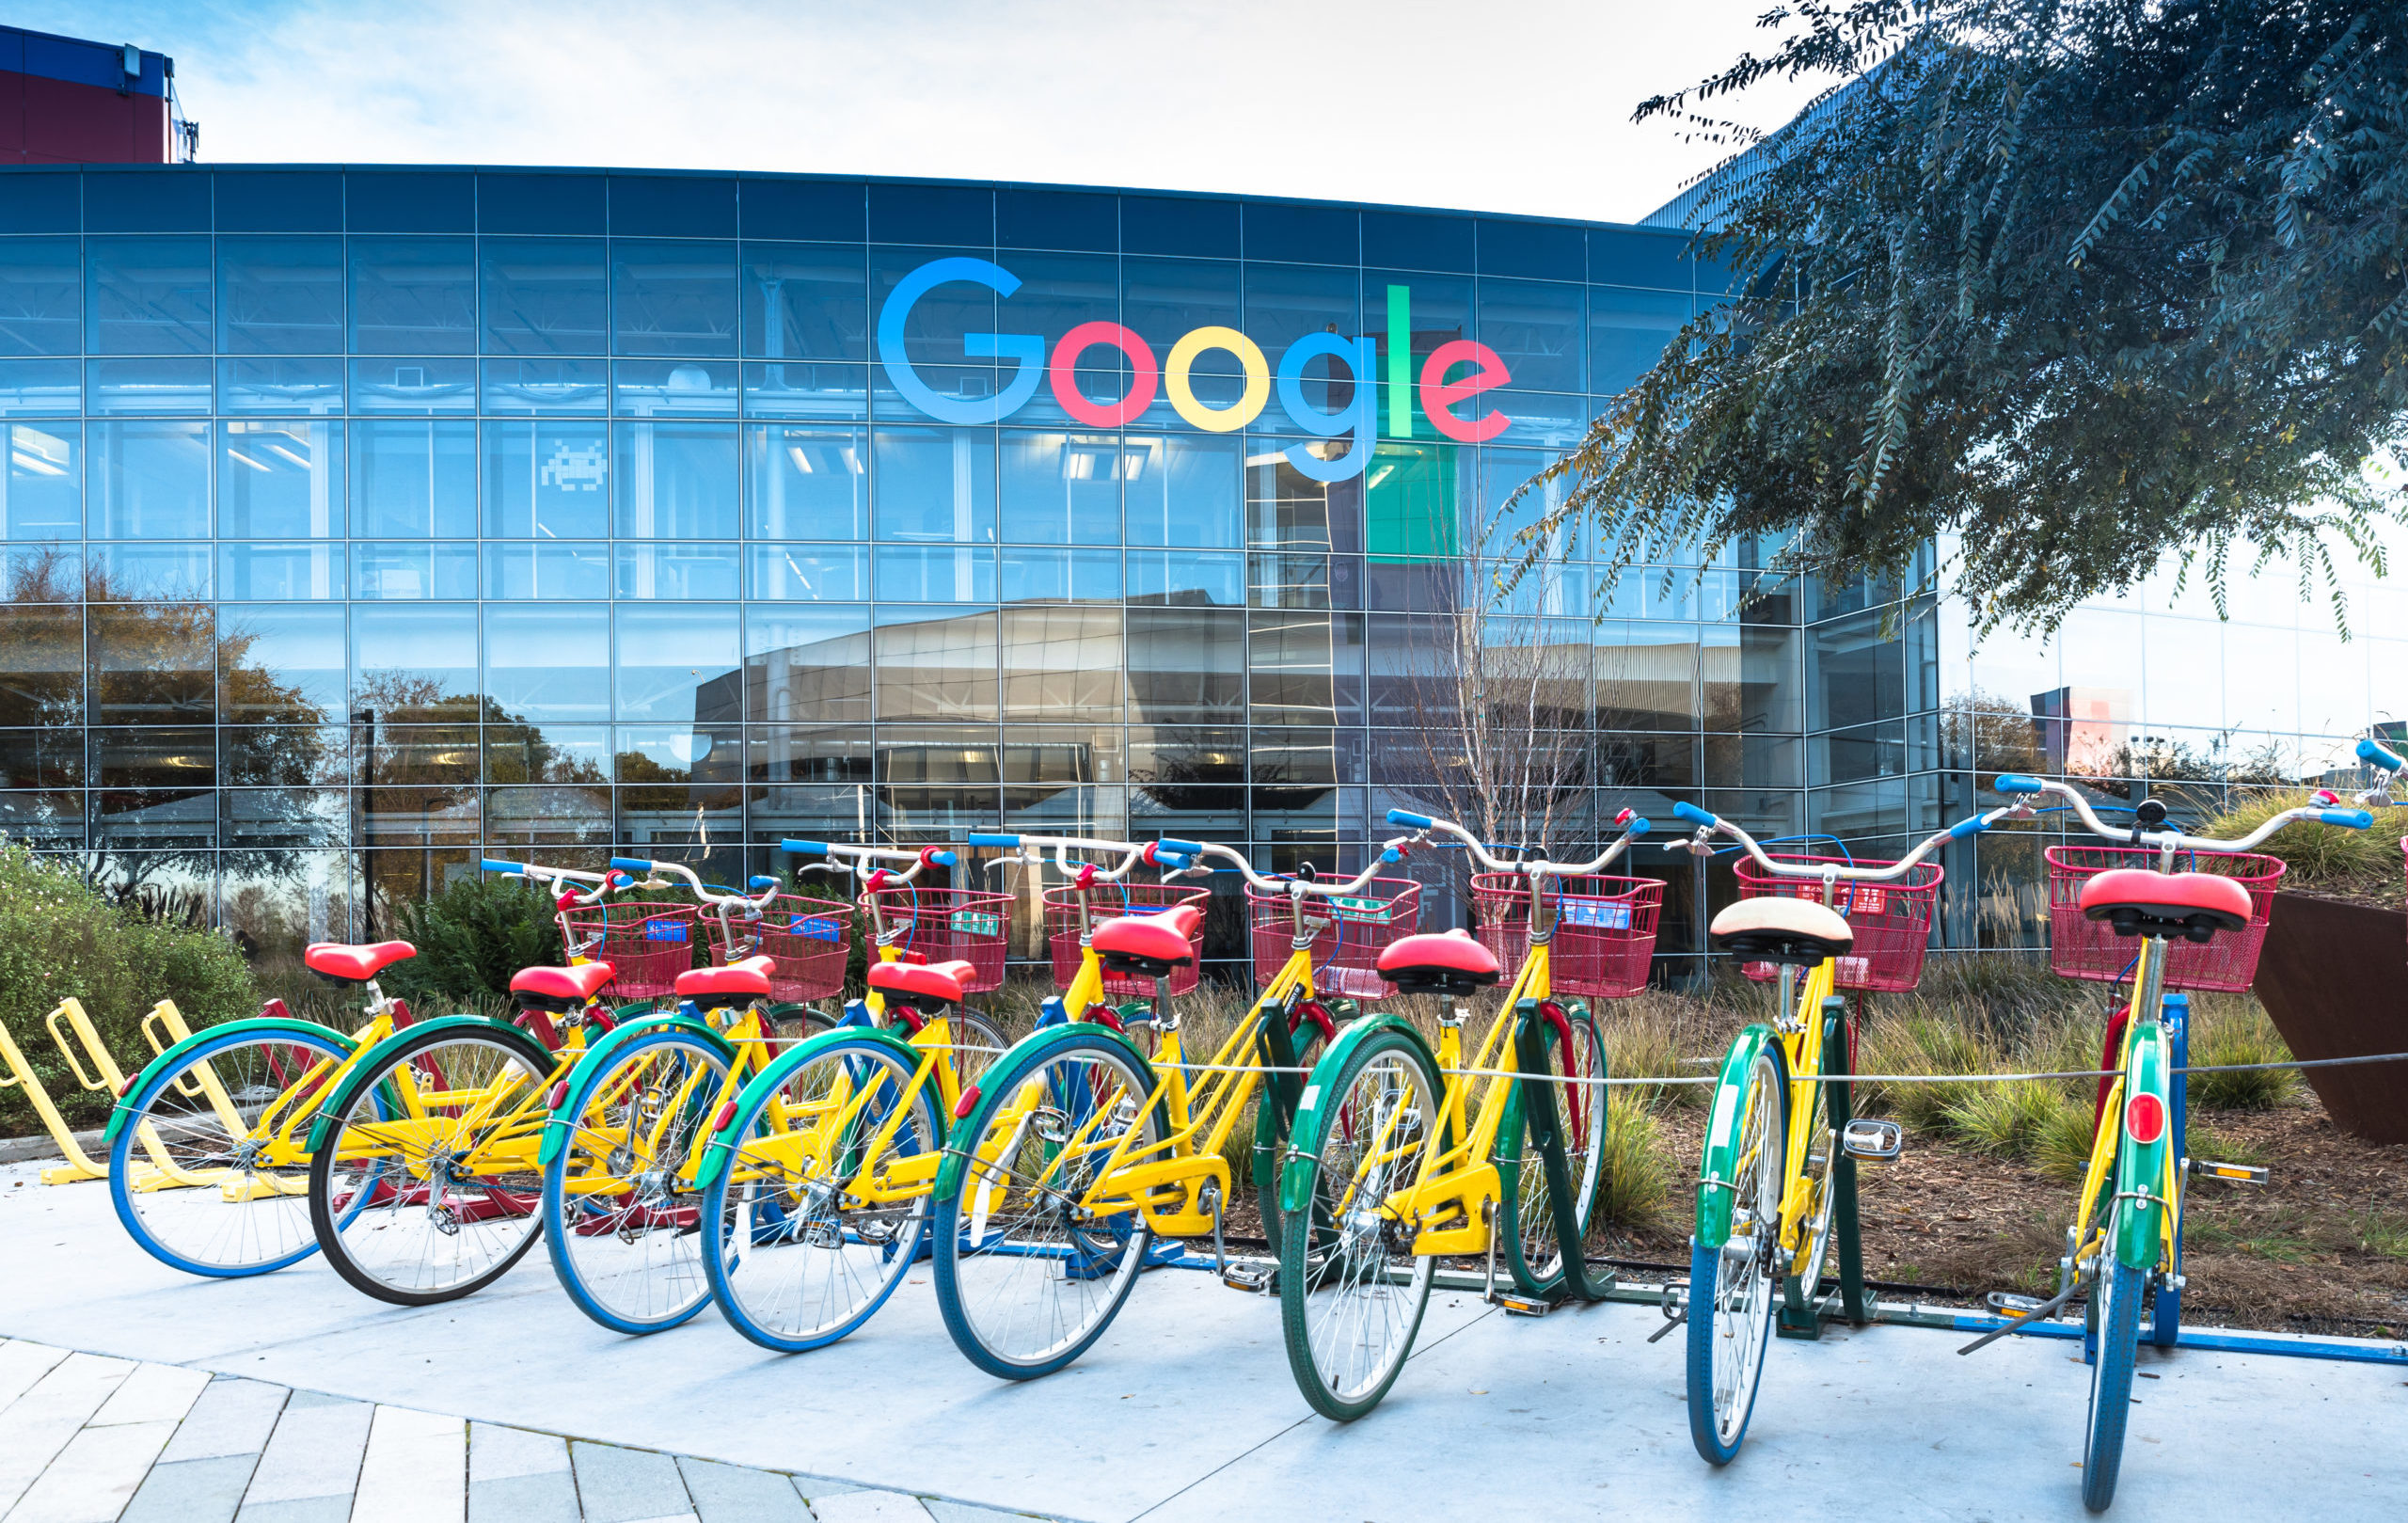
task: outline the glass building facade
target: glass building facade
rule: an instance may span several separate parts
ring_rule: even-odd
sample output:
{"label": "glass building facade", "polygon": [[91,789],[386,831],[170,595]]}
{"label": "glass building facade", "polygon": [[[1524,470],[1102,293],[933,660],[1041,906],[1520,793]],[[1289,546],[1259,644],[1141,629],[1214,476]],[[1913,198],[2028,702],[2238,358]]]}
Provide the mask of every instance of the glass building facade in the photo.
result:
{"label": "glass building facade", "polygon": [[[1484,568],[1563,488],[1524,485],[1723,288],[1681,231],[1317,203],[960,183],[648,173],[182,167],[0,169],[0,831],[113,881],[175,888],[258,946],[380,932],[392,903],[472,871],[479,855],[679,857],[723,881],[775,865],[783,835],[940,841],[995,828],[1243,841],[1266,866],[1354,865],[1393,804],[1424,805],[1465,609],[1488,601]],[[1568,533],[1475,640],[1537,653],[1555,840],[1568,853],[1625,805],[1662,820],[1686,798],[1770,833],[1825,831],[1875,849],[1967,806],[1992,689],[2058,745],[2111,682],[2036,656],[1993,674],[1944,605],[1868,585],[1833,589],[1769,579],[1747,554],[1606,577]],[[1651,849],[1641,867],[1669,880],[1663,950],[1688,957],[1728,875]],[[2160,712],[2209,700],[2193,659],[2128,685],[2132,723]],[[2327,658],[2319,630],[2294,629],[2299,671]],[[1239,956],[1238,917],[1222,914],[1212,950]],[[2070,707],[2054,729],[2030,716],[2051,692]]]}

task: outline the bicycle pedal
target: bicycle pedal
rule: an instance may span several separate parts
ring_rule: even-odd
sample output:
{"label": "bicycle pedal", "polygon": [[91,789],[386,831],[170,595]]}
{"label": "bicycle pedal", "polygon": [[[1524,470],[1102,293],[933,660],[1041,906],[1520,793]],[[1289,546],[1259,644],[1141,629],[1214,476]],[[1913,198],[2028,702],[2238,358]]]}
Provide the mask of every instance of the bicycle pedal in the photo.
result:
{"label": "bicycle pedal", "polygon": [[1221,1278],[1226,1287],[1244,1292],[1268,1294],[1276,1288],[1278,1271],[1275,1264],[1249,1264],[1230,1263],[1224,1267]]}
{"label": "bicycle pedal", "polygon": [[2270,1170],[2261,1166],[2230,1164],[2198,1159],[2187,1160],[2189,1170],[2211,1178],[2262,1185],[2268,1182]]}
{"label": "bicycle pedal", "polygon": [[1905,1134],[1900,1124],[1890,1120],[1861,1118],[1849,1120],[1842,1132],[1840,1141],[1842,1150],[1853,1159],[1871,1162],[1894,1160],[1902,1154],[1905,1144]]}
{"label": "bicycle pedal", "polygon": [[1545,1296],[1537,1296],[1511,1291],[1501,1291],[1494,1293],[1491,1299],[1508,1314],[1535,1318],[1546,1316],[1560,1304],[1560,1300]]}
{"label": "bicycle pedal", "polygon": [[2047,1303],[2039,1298],[2003,1292],[1990,1292],[1985,1297],[1986,1305],[1992,1310],[2011,1317],[2023,1315],[2041,1309]]}

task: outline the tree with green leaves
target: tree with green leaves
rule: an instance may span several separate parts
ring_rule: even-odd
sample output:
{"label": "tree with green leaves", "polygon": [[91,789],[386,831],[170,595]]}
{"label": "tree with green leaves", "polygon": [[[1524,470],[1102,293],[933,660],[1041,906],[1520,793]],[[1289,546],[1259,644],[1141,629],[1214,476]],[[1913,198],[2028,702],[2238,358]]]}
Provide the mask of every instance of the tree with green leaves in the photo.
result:
{"label": "tree with green leaves", "polygon": [[1576,484],[1525,541],[1533,561],[1558,521],[1584,518],[1624,563],[1675,561],[1757,535],[1783,545],[1786,568],[1830,574],[1900,573],[1933,540],[1954,548],[1948,576],[1983,627],[2052,628],[2078,600],[2129,589],[2170,558],[2222,597],[2233,561],[2295,564],[2306,596],[2320,580],[2346,621],[2339,582],[2353,556],[2381,575],[2380,520],[2400,514],[2394,461],[2408,393],[2408,7],[2318,0],[1810,0],[1766,13],[1771,46],[1636,111],[1709,135],[1738,131],[1715,113],[1757,80],[1830,75],[1842,82],[1782,132],[1754,142],[1701,193],[1699,253],[1710,268],[1742,273],[1733,298],[1693,322],[1550,473]]}

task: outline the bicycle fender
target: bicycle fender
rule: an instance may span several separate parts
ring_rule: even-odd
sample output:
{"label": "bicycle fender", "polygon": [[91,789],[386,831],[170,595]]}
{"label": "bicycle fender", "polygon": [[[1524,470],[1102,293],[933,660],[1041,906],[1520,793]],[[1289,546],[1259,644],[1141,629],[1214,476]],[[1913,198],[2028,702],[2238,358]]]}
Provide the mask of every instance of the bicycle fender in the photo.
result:
{"label": "bicycle fender", "polygon": [[383,1080],[400,1048],[433,1031],[478,1031],[495,1034],[507,1042],[521,1047],[532,1071],[539,1076],[548,1072],[552,1058],[534,1036],[509,1023],[474,1015],[456,1015],[418,1022],[389,1036],[356,1059],[341,1084],[321,1106],[307,1136],[306,1150],[313,1155],[324,1143],[336,1117],[347,1110],[361,1091]]}
{"label": "bicycle fender", "polygon": [[1002,1073],[1023,1074],[1053,1048],[1079,1039],[1101,1038],[1121,1048],[1150,1093],[1156,1086],[1152,1063],[1127,1035],[1099,1023],[1082,1021],[1040,1028],[1013,1045],[987,1070],[978,1087],[982,1099],[964,1117],[955,1119],[934,1183],[931,1199],[942,1202],[958,1196],[970,1160],[960,1134],[973,1119],[985,1111],[993,1092],[988,1076]]}
{"label": "bicycle fender", "polygon": [[1327,1120],[1323,1103],[1331,1098],[1325,1091],[1357,1046],[1376,1031],[1403,1031],[1435,1072],[1438,1063],[1426,1037],[1405,1018],[1386,1011],[1359,1019],[1342,1028],[1308,1074],[1291,1132],[1290,1155],[1279,1166],[1279,1193],[1281,1209],[1291,1212],[1306,1209],[1311,1195],[1311,1173],[1308,1160],[1292,1156],[1297,1153],[1318,1155]]}
{"label": "bicycle fender", "polygon": [[112,1146],[132,1114],[130,1104],[134,1096],[142,1092],[157,1071],[172,1072],[181,1067],[186,1055],[203,1042],[240,1033],[283,1032],[333,1039],[347,1048],[356,1047],[354,1038],[320,1023],[291,1017],[249,1017],[209,1026],[175,1043],[145,1064],[117,1100],[103,1131],[103,1147]]}
{"label": "bicycle fender", "polygon": [[700,1044],[713,1049],[732,1069],[738,1059],[736,1047],[700,1018],[673,1010],[657,1016],[645,1016],[618,1026],[588,1049],[569,1073],[560,1104],[552,1107],[539,1143],[538,1164],[547,1167],[567,1141],[605,1065],[604,1059],[625,1048],[631,1041],[673,1028],[696,1039]]}
{"label": "bicycle fender", "polygon": [[2172,1202],[2162,1198],[2172,1145],[2171,1061],[2163,1027],[2151,1020],[2133,1038],[2124,1102],[2127,1116],[2136,1096],[2155,1096],[2163,1120],[2154,1142],[2138,1143],[2118,1117],[2117,1166],[2112,1185],[2117,1196],[2113,1252],[2117,1261],[2136,1270],[2153,1269],[2161,1260],[2164,1216]]}
{"label": "bicycle fender", "polygon": [[787,1049],[745,1085],[730,1108],[722,1107],[726,1124],[721,1126],[715,1118],[712,1134],[698,1163],[695,1189],[707,1190],[724,1169],[737,1143],[736,1130],[737,1118],[750,1112],[764,1093],[782,1087],[800,1066],[814,1060],[831,1045],[869,1041],[890,1047],[906,1067],[916,1067],[922,1055],[919,1050],[890,1031],[877,1027],[842,1027],[816,1035]]}
{"label": "bicycle fender", "polygon": [[1718,1078],[1704,1134],[1698,1195],[1695,1237],[1698,1243],[1718,1252],[1729,1239],[1740,1145],[1745,1120],[1748,1078],[1758,1057],[1776,1042],[1773,1031],[1765,1024],[1751,1024],[1735,1038]]}

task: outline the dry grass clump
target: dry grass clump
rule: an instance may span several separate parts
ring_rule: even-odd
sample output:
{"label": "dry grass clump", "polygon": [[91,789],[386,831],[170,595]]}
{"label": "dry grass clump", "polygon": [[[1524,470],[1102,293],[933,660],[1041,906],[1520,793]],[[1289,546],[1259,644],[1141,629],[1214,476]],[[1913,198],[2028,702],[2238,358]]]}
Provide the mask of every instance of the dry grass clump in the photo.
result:
{"label": "dry grass clump", "polygon": [[[2363,831],[2317,823],[2297,823],[2280,831],[2254,849],[2285,862],[2286,871],[2278,886],[2284,890],[2397,908],[2401,902],[2402,873],[2401,834],[2396,816],[2378,816],[2376,827]],[[2309,792],[2301,789],[2267,788],[2237,794],[2230,806],[2202,825],[2198,833],[2216,839],[2242,839],[2278,812],[2311,803]]]}

